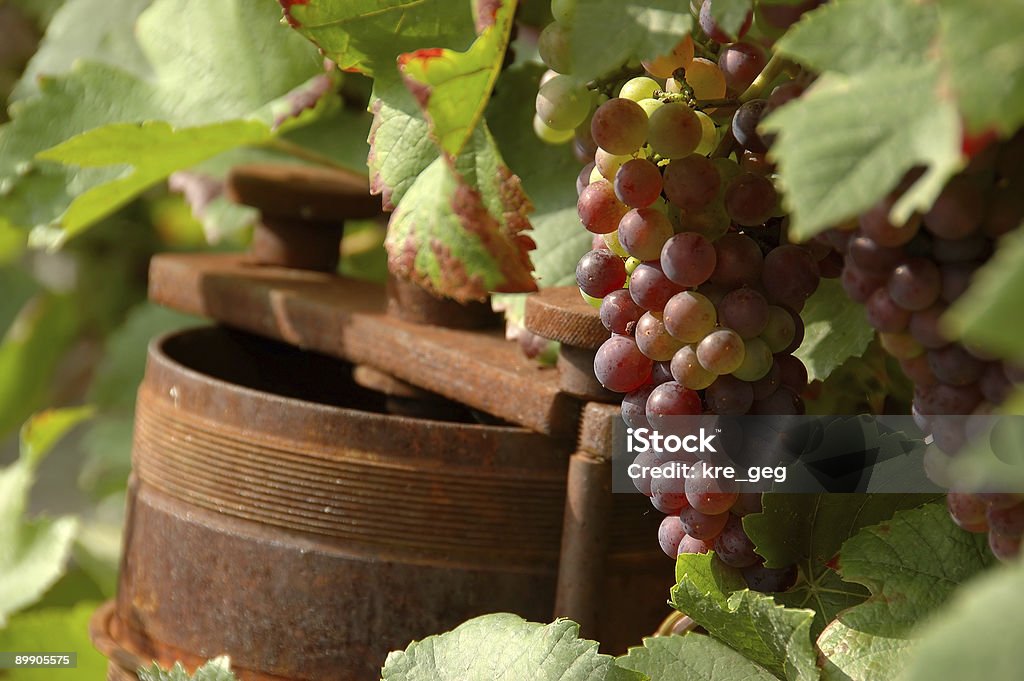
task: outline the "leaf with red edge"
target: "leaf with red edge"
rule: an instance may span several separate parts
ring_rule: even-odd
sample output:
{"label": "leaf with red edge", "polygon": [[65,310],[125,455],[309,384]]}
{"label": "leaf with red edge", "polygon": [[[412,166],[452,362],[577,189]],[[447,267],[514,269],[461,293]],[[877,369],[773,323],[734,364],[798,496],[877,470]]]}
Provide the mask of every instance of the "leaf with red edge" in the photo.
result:
{"label": "leaf with red edge", "polygon": [[965,532],[955,526],[944,504],[928,504],[916,509],[897,513],[890,520],[863,529],[843,544],[838,570],[844,580],[864,585],[872,594],[866,601],[839,613],[818,638],[818,647],[829,662],[854,681],[882,681],[899,677],[914,642],[912,628],[945,603],[956,587],[991,564],[993,560],[987,549],[985,536]]}
{"label": "leaf with red edge", "polygon": [[509,40],[517,2],[512,0],[499,3],[489,2],[486,11],[478,12],[478,25],[490,20],[474,43],[464,52],[438,48],[427,48],[400,55],[398,59],[399,69],[407,86],[414,95],[431,125],[433,137],[444,153],[454,156],[458,155],[481,119],[503,62]]}
{"label": "leaf with red edge", "polygon": [[391,219],[386,243],[391,271],[414,281],[435,292],[463,301],[482,299],[490,292],[528,292],[536,289],[528,253],[533,247],[533,241],[522,232],[530,228],[526,215],[533,208],[520,185],[519,179],[505,165],[490,135],[485,128],[478,128],[463,153],[453,160],[440,156],[415,179]]}
{"label": "leaf with red edge", "polygon": [[469,46],[476,36],[470,4],[464,0],[393,0],[385,5],[375,0],[279,0],[287,22],[316,45],[343,70],[356,71],[372,76],[394,72],[397,55],[427,47],[447,48],[461,50]]}

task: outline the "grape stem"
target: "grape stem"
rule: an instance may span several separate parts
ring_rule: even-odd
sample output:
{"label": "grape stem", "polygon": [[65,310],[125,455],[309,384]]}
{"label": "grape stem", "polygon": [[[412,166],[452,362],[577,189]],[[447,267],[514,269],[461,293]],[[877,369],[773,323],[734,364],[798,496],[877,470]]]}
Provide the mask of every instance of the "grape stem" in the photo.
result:
{"label": "grape stem", "polygon": [[728,157],[736,145],[736,140],[732,133],[731,125],[726,129],[725,133],[717,146],[710,156],[712,158],[723,158]]}
{"label": "grape stem", "polygon": [[751,85],[740,95],[738,99],[742,103],[758,98],[771,83],[785,70],[791,65],[791,62],[778,54],[774,54]]}

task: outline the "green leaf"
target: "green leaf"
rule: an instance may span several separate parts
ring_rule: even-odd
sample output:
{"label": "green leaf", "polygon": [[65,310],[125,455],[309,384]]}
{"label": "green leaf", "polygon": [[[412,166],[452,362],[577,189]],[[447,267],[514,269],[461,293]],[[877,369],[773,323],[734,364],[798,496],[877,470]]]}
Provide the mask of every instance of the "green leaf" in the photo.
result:
{"label": "green leaf", "polygon": [[370,175],[371,192],[382,195],[385,210],[391,210],[397,205],[419,175],[439,157],[439,151],[429,137],[429,127],[412,94],[396,76],[392,77],[381,77],[375,80],[371,109],[374,116],[369,135],[370,150],[367,159]]}
{"label": "green leaf", "polygon": [[939,48],[945,60],[959,109],[963,114],[968,128],[972,133],[992,128],[1009,137],[1024,121],[1024,51],[1021,47],[1020,37],[1024,32],[1024,5],[1018,2],[1006,2],[1002,0],[983,0],[966,3],[956,0],[941,0],[938,4],[941,29]]}
{"label": "green leaf", "polygon": [[42,77],[68,72],[75,61],[97,62],[120,68],[144,79],[151,74],[151,68],[140,49],[135,37],[134,28],[137,18],[153,0],[67,0],[56,12],[37,51],[27,66],[12,94],[12,99],[19,99],[38,92],[37,80]]}
{"label": "green leaf", "polygon": [[675,0],[647,0],[643,2],[623,2],[619,0],[579,0],[575,23],[572,28],[572,62],[575,66],[573,76],[584,82],[616,70],[631,58],[648,59],[669,53],[692,30],[694,22],[686,3]]}
{"label": "green leaf", "polygon": [[510,34],[517,2],[513,0],[505,0],[497,5],[493,19],[465,53],[445,49],[425,48],[399,56],[399,68],[407,86],[414,94],[430,122],[433,137],[443,152],[453,157],[458,156],[481,120],[490,95],[501,69]]}
{"label": "green leaf", "polygon": [[999,242],[994,256],[975,274],[970,287],[956,302],[947,314],[943,321],[948,323],[949,331],[957,337],[1002,356],[1019,359],[1024,357],[1024,350],[1020,342],[1024,329],[1024,320],[1019,313],[1024,303],[1024,231],[1016,230],[1004,236]]}
{"label": "green leaf", "polygon": [[574,183],[580,167],[571,150],[571,145],[552,146],[541,141],[530,132],[534,109],[534,97],[544,68],[532,63],[513,67],[503,72],[486,114],[487,121],[503,157],[512,171],[522,179],[522,186],[535,208],[530,219],[534,229],[529,233],[538,246],[530,255],[539,287],[563,286],[575,283],[575,267],[580,257],[590,250],[592,235],[582,228],[576,210],[577,196]]}
{"label": "green leaf", "polygon": [[752,0],[715,0],[710,9],[716,24],[726,33],[732,36],[737,36],[747,16],[751,12],[753,4]]}
{"label": "green leaf", "polygon": [[91,409],[80,408],[39,413],[22,428],[19,460],[0,471],[0,628],[6,624],[7,617],[37,601],[63,574],[77,527],[77,520],[71,517],[28,520],[24,518],[28,494],[39,462],[70,429],[91,415]]}
{"label": "green leaf", "polygon": [[74,199],[63,218],[64,232],[68,239],[116,210],[146,189],[161,181],[179,168],[186,168],[236,147],[261,144],[272,137],[271,129],[264,123],[255,121],[232,121],[176,130],[166,122],[152,122],[140,124],[111,124],[74,137],[55,147],[38,154],[37,158],[83,167],[100,167],[112,165],[128,165],[134,168],[133,172],[116,180],[93,187]]}
{"label": "green leaf", "polygon": [[[306,40],[276,22],[277,13],[272,3],[229,0],[213,3],[196,0],[156,0],[136,21],[137,43],[153,72],[148,79],[102,63],[80,62],[68,73],[41,82],[39,94],[20,101],[10,108],[14,120],[0,131],[0,211],[22,227],[45,226],[59,220],[69,201],[98,185],[113,181],[114,185],[86,198],[68,218],[75,229],[102,213],[101,203],[122,204],[154,180],[149,173],[133,179],[121,177],[122,168],[73,170],[34,159],[36,154],[89,130],[106,125],[162,121],[175,128],[196,127],[249,119],[272,123],[278,100],[323,71]],[[131,159],[137,164],[156,167],[152,155]],[[38,184],[47,189],[47,203],[37,200]],[[236,45],[260,45],[259,51],[235,49]],[[191,160],[193,154],[183,154],[180,160]],[[33,190],[17,194],[22,185]],[[151,148],[161,154],[166,146]],[[62,178],[54,187],[53,175]],[[250,140],[245,134],[237,142]]]}
{"label": "green leaf", "polygon": [[862,356],[875,336],[874,331],[868,323],[863,306],[848,298],[837,279],[823,279],[815,292],[807,301],[801,315],[805,328],[804,340],[795,353],[807,368],[809,380],[824,380],[838,367],[850,358]]}
{"label": "green leaf", "polygon": [[779,164],[780,179],[792,217],[791,234],[800,239],[808,238],[873,206],[895,187],[907,172],[918,165],[928,169],[903,195],[893,209],[893,220],[901,224],[916,210],[927,210],[948,179],[962,166],[959,116],[953,104],[939,97],[939,65],[930,62],[926,64],[887,64],[846,76],[831,72],[820,77],[804,96],[778,109],[763,122],[764,129],[779,132],[770,152]]}
{"label": "green leaf", "polygon": [[912,650],[901,681],[932,681],[936,679],[1017,679],[1024,664],[1024,646],[1020,645],[1019,631],[1024,630],[1024,563],[1018,562],[986,573],[969,582],[956,592],[950,601],[920,628],[914,630],[913,635],[920,638]]}
{"label": "green leaf", "polygon": [[4,671],[4,681],[52,681],[56,678],[66,681],[95,681],[106,677],[107,659],[94,648],[89,637],[89,623],[98,603],[85,601],[68,608],[48,608],[20,614],[12,617],[6,630],[0,631],[0,649],[7,651],[58,652],[77,652],[77,667],[70,669],[32,669],[24,668]]}
{"label": "green leaf", "polygon": [[690,633],[682,636],[669,636],[645,638],[642,647],[631,647],[627,654],[617,659],[617,664],[621,667],[643,673],[655,681],[667,681],[671,679],[690,681],[774,681],[776,677],[731,648],[708,636]]}
{"label": "green leaf", "polygon": [[763,495],[763,512],[744,517],[744,528],[769,567],[782,567],[797,564],[801,577],[791,590],[775,596],[778,602],[794,608],[810,607],[816,611],[812,632],[815,636],[841,611],[865,600],[869,593],[856,584],[844,583],[829,566],[845,540],[854,535],[862,528],[889,519],[896,511],[913,508],[934,499],[935,495],[885,494],[788,494],[771,493]]}
{"label": "green leaf", "polygon": [[284,2],[286,19],[296,30],[314,43],[343,70],[355,70],[376,77],[394,72],[397,55],[426,47],[465,50],[476,37],[470,3],[463,0],[396,0],[383,6],[375,0],[309,0],[305,2]]}
{"label": "green leaf", "polygon": [[0,332],[6,331],[26,302],[39,290],[40,286],[29,274],[26,270],[20,267],[3,264],[0,268],[0,291],[4,292],[0,300]]}
{"label": "green leaf", "polygon": [[196,670],[196,674],[191,677],[179,661],[171,670],[164,670],[155,661],[150,668],[141,668],[137,671],[140,681],[238,681],[236,677],[230,668],[230,658],[223,656],[209,661]]}
{"label": "green leaf", "polygon": [[616,666],[615,658],[597,653],[598,643],[578,638],[579,625],[569,620],[561,619],[547,625],[528,622],[514,614],[501,613],[481,616],[466,622],[447,633],[431,636],[411,644],[403,651],[390,652],[382,672],[382,681],[520,681],[524,679],[556,679],[564,681],[644,681],[645,675]]}
{"label": "green leaf", "polygon": [[44,402],[56,365],[75,339],[80,323],[77,303],[72,297],[41,293],[26,303],[0,343],[0,408],[0,434],[7,433],[15,428]]}
{"label": "green leaf", "polygon": [[418,177],[391,218],[386,242],[390,270],[441,294],[463,301],[482,298],[490,291],[519,292],[535,290],[527,250],[533,244],[519,233],[530,226],[524,215],[531,207],[515,175],[505,166],[489,133],[481,130],[474,134],[474,141],[453,164],[440,156]]}
{"label": "green leaf", "polygon": [[[844,580],[864,585],[870,590],[872,596],[863,603],[841,613],[822,633],[817,645],[830,662],[854,681],[880,681],[897,678],[905,663],[907,651],[913,646],[911,631],[915,624],[942,606],[960,584],[993,562],[987,550],[986,536],[964,532],[955,526],[943,504],[929,504],[917,509],[897,513],[891,520],[862,530],[842,546],[838,570]],[[933,678],[956,678],[940,675]]]}
{"label": "green leaf", "polygon": [[811,643],[810,629],[815,613],[811,610],[789,609],[777,604],[770,595],[756,593],[745,588],[745,582],[737,571],[725,567],[710,554],[683,554],[677,559],[676,568],[677,585],[672,589],[672,605],[705,628],[711,635],[781,678],[805,681],[815,680],[819,676]]}
{"label": "green leaf", "polygon": [[[776,51],[820,72],[837,72],[851,76],[877,67],[890,68],[894,65],[924,65],[931,58],[929,54],[938,32],[937,14],[933,5],[906,0],[836,0],[825,5],[794,25],[775,45]],[[885,115],[882,108],[873,119]]]}

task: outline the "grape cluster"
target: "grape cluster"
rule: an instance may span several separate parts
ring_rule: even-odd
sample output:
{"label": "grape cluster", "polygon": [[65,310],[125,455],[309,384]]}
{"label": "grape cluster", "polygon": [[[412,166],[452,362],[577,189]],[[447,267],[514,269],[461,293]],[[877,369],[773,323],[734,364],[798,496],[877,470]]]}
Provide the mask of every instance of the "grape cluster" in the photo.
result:
{"label": "grape cluster", "polygon": [[[541,35],[541,55],[554,71],[539,88],[535,126],[540,137],[554,141],[575,140],[577,155],[588,155],[577,180],[579,219],[593,235],[593,247],[577,263],[577,283],[585,300],[596,308],[611,335],[595,354],[594,373],[604,387],[623,394],[622,415],[629,428],[665,427],[675,415],[797,415],[805,411],[800,395],[808,383],[806,369],[792,354],[802,341],[803,327],[799,313],[823,275],[838,276],[841,261],[830,247],[787,243],[786,219],[765,152],[771,140],[762,139],[755,130],[761,117],[802,90],[791,80],[776,86],[767,99],[757,99],[746,93],[768,63],[763,45],[740,41],[752,17],[734,38],[716,27],[707,1],[699,9],[701,54],[718,55],[717,61],[695,55],[694,39],[688,36],[666,55],[642,63],[644,73],[625,80],[610,99],[590,94],[567,74],[571,66],[559,50],[572,17],[562,16]],[[743,570],[752,589],[781,590],[796,577],[793,569],[766,569],[742,527],[741,517],[760,508],[760,494],[744,494],[716,479],[644,477],[636,485],[665,516],[658,538],[668,556],[712,551],[727,565]],[[640,466],[668,468],[675,463],[696,463],[691,454],[639,454]]]}
{"label": "grape cluster", "polygon": [[[1024,382],[1024,371],[953,340],[939,322],[948,308],[964,293],[977,270],[992,256],[998,238],[1019,226],[1024,216],[1024,133],[1001,145],[993,145],[974,157],[966,169],[950,180],[927,213],[914,215],[902,226],[890,222],[891,210],[905,187],[920,174],[912,171],[896,190],[854,222],[826,233],[821,240],[845,253],[841,281],[849,297],[865,305],[868,320],[879,333],[882,346],[897,359],[914,386],[913,412],[922,429],[934,437],[934,446],[927,451],[925,462],[928,473],[938,484],[947,485],[943,470],[951,457],[972,437],[970,415],[987,415],[1008,396],[1013,384]],[[967,494],[954,491],[948,495],[948,507],[956,523],[972,532],[988,532],[990,546],[995,556],[1005,560],[1019,553],[1024,532],[1024,494]]]}

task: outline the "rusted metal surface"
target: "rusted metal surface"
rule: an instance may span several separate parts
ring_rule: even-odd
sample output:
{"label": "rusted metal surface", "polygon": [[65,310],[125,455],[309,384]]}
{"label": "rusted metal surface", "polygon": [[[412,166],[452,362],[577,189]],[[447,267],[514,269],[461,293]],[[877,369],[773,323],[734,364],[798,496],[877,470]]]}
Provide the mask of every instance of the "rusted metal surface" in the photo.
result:
{"label": "rusted metal surface", "polygon": [[578,443],[578,450],[586,452],[596,459],[611,459],[612,453],[615,424],[621,423],[621,407],[616,404],[609,404],[589,403],[584,408],[581,420]]}
{"label": "rusted metal surface", "polygon": [[437,297],[416,284],[402,278],[391,276],[387,284],[388,304],[388,312],[398,318],[420,324],[430,324],[455,329],[475,329],[494,328],[500,326],[503,321],[502,316],[492,310],[489,301],[475,301],[463,304],[447,298]]}
{"label": "rusted metal surface", "polygon": [[344,229],[342,222],[330,223],[312,223],[308,221],[266,216],[261,218],[254,231],[250,251],[252,262],[262,265],[271,265],[326,272],[336,272],[340,259],[340,243]]}
{"label": "rusted metal surface", "polygon": [[270,164],[248,164],[234,167],[228,175],[226,186],[227,195],[235,202],[257,208],[263,216],[307,221],[313,223],[337,223],[350,219],[364,219],[374,217],[382,213],[380,198],[370,195],[368,181],[364,174],[313,166],[274,163]]}
{"label": "rusted metal surface", "polygon": [[359,365],[353,369],[353,380],[360,386],[389,396],[424,401],[442,401],[446,399],[433,392],[422,389],[369,366]]}
{"label": "rusted metal surface", "polygon": [[583,453],[576,453],[570,458],[557,590],[554,612],[554,617],[568,617],[580,624],[581,636],[597,638],[604,599],[603,592],[608,551],[613,497],[611,491],[612,472],[610,462],[593,459]]}
{"label": "rusted metal surface", "polygon": [[501,329],[473,333],[427,325],[415,324],[386,315],[385,291],[381,286],[326,274],[273,267],[254,267],[244,257],[221,254],[164,255],[153,258],[150,273],[150,298],[156,302],[186,312],[212,318],[236,328],[373,367],[409,383],[531,430],[569,441],[574,439],[580,403],[559,389],[557,373],[526,359],[513,343],[506,342]]}
{"label": "rusted metal surface", "polygon": [[588,349],[574,347],[566,344],[561,344],[557,364],[557,369],[559,373],[559,386],[565,392],[575,397],[590,401],[615,403],[620,402],[622,396],[604,388],[596,378],[593,370],[595,351]]}
{"label": "rusted metal surface", "polygon": [[539,335],[574,347],[595,350],[610,336],[609,332],[602,324],[597,310],[583,301],[577,288],[569,286],[543,289],[527,299],[525,319],[526,328]]}
{"label": "rusted metal surface", "polygon": [[[552,613],[559,572],[571,582],[573,570],[591,570],[574,556],[560,558],[567,483],[568,446],[525,429],[415,420],[375,413],[385,398],[354,384],[348,364],[240,333],[213,328],[174,334],[151,346],[145,381],[139,392],[129,505],[116,614],[105,622],[105,653],[112,656],[111,679],[130,679],[120,662],[137,658],[194,663],[229,653],[242,681],[339,681],[375,679],[387,652],[486,612],[509,611],[542,622]],[[611,650],[621,650],[660,622],[668,573],[652,539],[658,522],[633,495],[594,497],[595,486],[584,484],[580,493],[587,504],[614,505],[605,530],[605,580],[598,594],[602,614],[593,631]]]}

